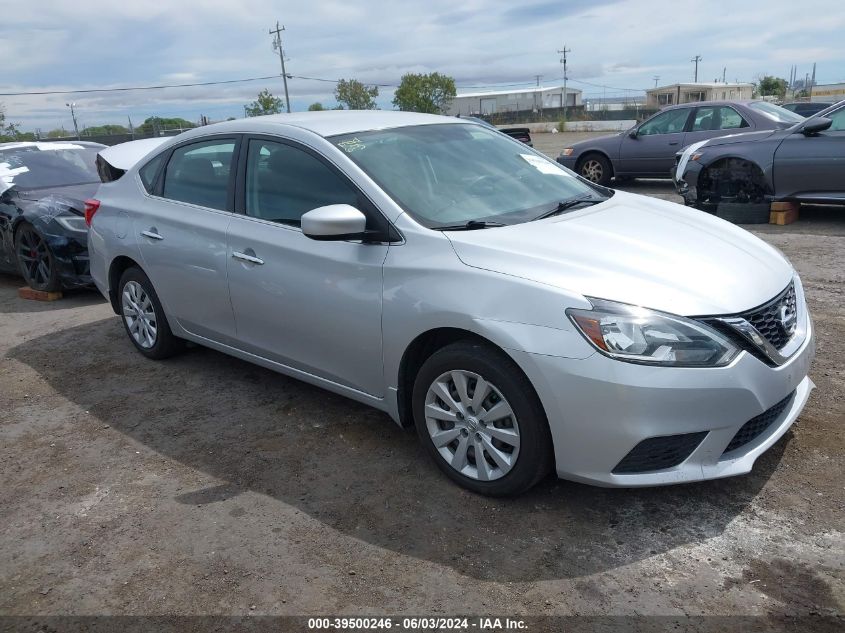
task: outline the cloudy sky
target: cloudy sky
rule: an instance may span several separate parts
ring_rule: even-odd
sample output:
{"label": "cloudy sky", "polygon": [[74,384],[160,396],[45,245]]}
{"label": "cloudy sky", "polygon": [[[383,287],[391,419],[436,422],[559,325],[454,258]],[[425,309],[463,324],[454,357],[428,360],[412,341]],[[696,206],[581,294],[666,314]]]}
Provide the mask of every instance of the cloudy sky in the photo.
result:
{"label": "cloudy sky", "polygon": [[[594,96],[622,94],[622,90],[654,86],[653,75],[660,75],[660,84],[693,80],[692,56],[702,55],[698,79],[711,81],[727,67],[727,80],[751,81],[762,74],[788,75],[790,66],[797,63],[801,78],[817,62],[818,83],[845,81],[845,15],[840,0],[748,0],[725,2],[717,0],[509,0],[428,0],[424,2],[377,0],[105,0],[0,0],[0,93],[185,83],[258,77],[280,73],[268,30],[278,18],[283,23],[288,74],[333,79],[346,77],[382,85],[379,106],[389,109],[393,86],[405,72],[442,72],[455,77],[460,92],[506,84],[527,88],[540,73],[544,84],[557,84],[562,76],[557,48],[572,48],[569,58],[571,84]],[[132,121],[137,124],[150,115],[221,118],[243,115],[243,105],[264,88],[282,94],[281,78],[250,83],[100,94],[0,96],[9,120],[21,123],[24,129],[72,128],[67,101],[75,101],[81,126]],[[293,109],[304,109],[315,100],[333,106],[332,83],[292,78],[289,83]]]}

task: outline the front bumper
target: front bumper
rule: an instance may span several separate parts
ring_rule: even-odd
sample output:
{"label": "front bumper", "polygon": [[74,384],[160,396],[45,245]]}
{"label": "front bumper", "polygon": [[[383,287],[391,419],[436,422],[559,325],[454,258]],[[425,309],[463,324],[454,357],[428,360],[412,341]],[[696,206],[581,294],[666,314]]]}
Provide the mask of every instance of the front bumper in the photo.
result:
{"label": "front bumper", "polygon": [[577,160],[577,156],[564,156],[560,155],[555,159],[559,164],[573,171],[574,171],[576,166]]}
{"label": "front bumper", "polygon": [[[772,368],[746,352],[741,353],[729,367],[711,369],[650,367],[617,361],[596,353],[586,359],[580,360],[511,351],[535,387],[547,414],[553,439],[557,473],[561,478],[610,487],[633,487],[662,485],[720,478],[749,472],[757,458],[777,441],[789,428],[801,412],[814,386],[808,375],[815,348],[813,329],[809,322],[805,342],[784,365]],[[690,455],[675,467],[632,474],[613,473],[614,468],[639,443],[650,438],[706,432]],[[794,397],[761,434],[739,448],[726,453],[726,449],[739,430],[750,420],[765,412],[794,392]]]}

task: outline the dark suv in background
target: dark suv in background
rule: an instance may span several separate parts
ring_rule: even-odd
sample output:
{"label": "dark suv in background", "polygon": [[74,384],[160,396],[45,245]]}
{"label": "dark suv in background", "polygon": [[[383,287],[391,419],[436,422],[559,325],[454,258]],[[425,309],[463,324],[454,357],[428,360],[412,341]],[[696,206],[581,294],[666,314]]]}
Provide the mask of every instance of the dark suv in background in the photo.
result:
{"label": "dark suv in background", "polygon": [[591,181],[608,186],[612,177],[621,178],[629,177],[670,178],[670,172],[675,162],[675,154],[684,147],[703,140],[742,132],[786,128],[803,121],[804,117],[764,101],[713,101],[690,103],[667,107],[640,124],[627,131],[586,140],[563,149],[556,161]]}

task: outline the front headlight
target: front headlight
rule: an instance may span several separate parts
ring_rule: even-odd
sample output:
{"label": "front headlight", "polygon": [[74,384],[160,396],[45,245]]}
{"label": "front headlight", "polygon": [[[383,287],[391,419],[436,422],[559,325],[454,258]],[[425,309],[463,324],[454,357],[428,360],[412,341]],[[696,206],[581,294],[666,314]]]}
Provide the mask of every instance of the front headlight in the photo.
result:
{"label": "front headlight", "polygon": [[562,150],[560,155],[566,157],[570,156],[574,153],[574,148],[566,148]]}
{"label": "front headlight", "polygon": [[70,231],[83,233],[87,232],[88,228],[83,217],[75,216],[61,216],[55,218],[56,222],[58,223],[66,229]]}
{"label": "front headlight", "polygon": [[636,363],[677,367],[719,367],[727,365],[736,357],[740,350],[718,332],[696,321],[635,306],[591,298],[593,310],[568,309],[566,313],[586,339],[602,353],[615,359]]}

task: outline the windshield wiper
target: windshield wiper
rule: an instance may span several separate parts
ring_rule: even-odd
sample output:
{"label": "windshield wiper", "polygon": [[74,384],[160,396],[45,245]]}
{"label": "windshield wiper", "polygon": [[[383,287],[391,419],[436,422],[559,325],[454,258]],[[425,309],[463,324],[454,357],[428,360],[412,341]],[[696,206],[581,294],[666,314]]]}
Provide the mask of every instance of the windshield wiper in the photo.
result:
{"label": "windshield wiper", "polygon": [[492,221],[469,220],[469,221],[463,224],[459,224],[433,227],[437,230],[474,230],[506,226],[506,224],[500,222]]}
{"label": "windshield wiper", "polygon": [[594,205],[605,201],[605,199],[597,199],[590,196],[582,196],[559,202],[556,207],[532,219],[532,221],[547,218],[564,212],[578,205]]}

